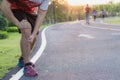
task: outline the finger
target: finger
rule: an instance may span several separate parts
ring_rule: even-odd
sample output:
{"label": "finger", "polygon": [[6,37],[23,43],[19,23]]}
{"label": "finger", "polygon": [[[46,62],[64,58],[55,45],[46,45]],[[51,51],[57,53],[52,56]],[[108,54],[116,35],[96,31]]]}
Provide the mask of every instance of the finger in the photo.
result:
{"label": "finger", "polygon": [[31,44],[33,41],[32,39],[28,39],[28,40]]}

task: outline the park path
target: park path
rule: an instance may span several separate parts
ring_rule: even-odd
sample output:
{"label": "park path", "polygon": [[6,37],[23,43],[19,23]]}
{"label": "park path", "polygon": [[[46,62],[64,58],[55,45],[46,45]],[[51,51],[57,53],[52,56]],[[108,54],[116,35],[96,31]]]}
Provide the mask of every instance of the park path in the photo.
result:
{"label": "park path", "polygon": [[[44,50],[39,58],[36,62],[36,69],[39,73],[39,76],[35,77],[25,77],[24,75],[18,80],[120,80],[120,50],[120,35],[119,26],[113,25],[109,25],[98,23],[93,22],[89,25],[86,25],[84,21],[76,21],[74,22],[69,22],[58,24],[56,24],[46,29],[44,35],[45,33],[46,45],[44,49]],[[41,42],[42,41],[38,41],[37,46],[34,51],[33,53],[33,57],[35,54],[39,49]],[[2,80],[6,80],[9,79],[6,74],[6,77]],[[17,68],[10,72],[14,72],[18,70],[18,68]],[[8,73],[10,78],[11,74],[11,73]],[[41,40],[41,35],[39,37],[40,39],[38,40]]]}

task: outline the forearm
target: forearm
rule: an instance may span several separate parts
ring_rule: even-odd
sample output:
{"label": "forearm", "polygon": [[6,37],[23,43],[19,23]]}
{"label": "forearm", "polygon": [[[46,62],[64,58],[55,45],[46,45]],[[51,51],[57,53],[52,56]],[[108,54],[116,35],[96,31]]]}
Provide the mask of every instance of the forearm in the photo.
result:
{"label": "forearm", "polygon": [[46,15],[46,12],[48,11],[40,11],[38,14],[38,15],[35,26],[34,30],[32,34],[32,35],[36,35],[40,27],[41,26]]}
{"label": "forearm", "polygon": [[4,14],[11,22],[17,26],[19,26],[19,22],[14,16],[10,8],[10,6],[9,2],[8,2],[5,0],[3,0],[0,6],[0,8]]}

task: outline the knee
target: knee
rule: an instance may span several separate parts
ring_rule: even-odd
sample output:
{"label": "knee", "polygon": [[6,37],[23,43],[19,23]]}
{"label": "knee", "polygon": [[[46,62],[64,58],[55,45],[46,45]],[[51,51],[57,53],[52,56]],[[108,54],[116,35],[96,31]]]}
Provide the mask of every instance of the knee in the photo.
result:
{"label": "knee", "polygon": [[31,29],[21,29],[21,32],[22,38],[27,39],[28,39],[31,34]]}
{"label": "knee", "polygon": [[23,29],[31,29],[31,25],[30,22],[27,21],[27,20],[23,20],[20,22],[21,24],[20,28]]}
{"label": "knee", "polygon": [[21,33],[23,38],[27,38],[26,39],[31,35],[31,29],[32,31],[31,25],[27,20],[23,20],[21,21],[22,27],[23,28],[20,28]]}

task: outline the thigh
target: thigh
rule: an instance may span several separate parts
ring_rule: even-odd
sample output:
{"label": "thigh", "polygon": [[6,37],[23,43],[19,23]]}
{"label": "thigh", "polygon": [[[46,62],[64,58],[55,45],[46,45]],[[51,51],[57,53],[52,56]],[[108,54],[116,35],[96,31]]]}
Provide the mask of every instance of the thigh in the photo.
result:
{"label": "thigh", "polygon": [[27,19],[31,25],[32,29],[31,32],[33,32],[33,30],[34,30],[37,17],[37,15],[30,14],[26,14]]}
{"label": "thigh", "polygon": [[[38,15],[29,14],[23,11],[18,9],[16,9],[12,10],[12,11],[14,15],[19,21],[26,20],[31,24],[31,30],[27,29],[27,31],[29,31],[33,32],[36,20],[37,16]],[[21,30],[18,31],[21,33]],[[24,32],[23,30],[22,32]],[[26,32],[26,29],[25,30]]]}
{"label": "thigh", "polygon": [[86,16],[86,20],[89,20],[89,14],[87,12]]}
{"label": "thigh", "polygon": [[[23,20],[27,20],[26,14],[21,10],[17,9],[13,9],[12,11],[14,15],[18,20],[19,21],[21,22]],[[20,28],[19,30],[18,28],[19,32],[20,34],[21,32]]]}

